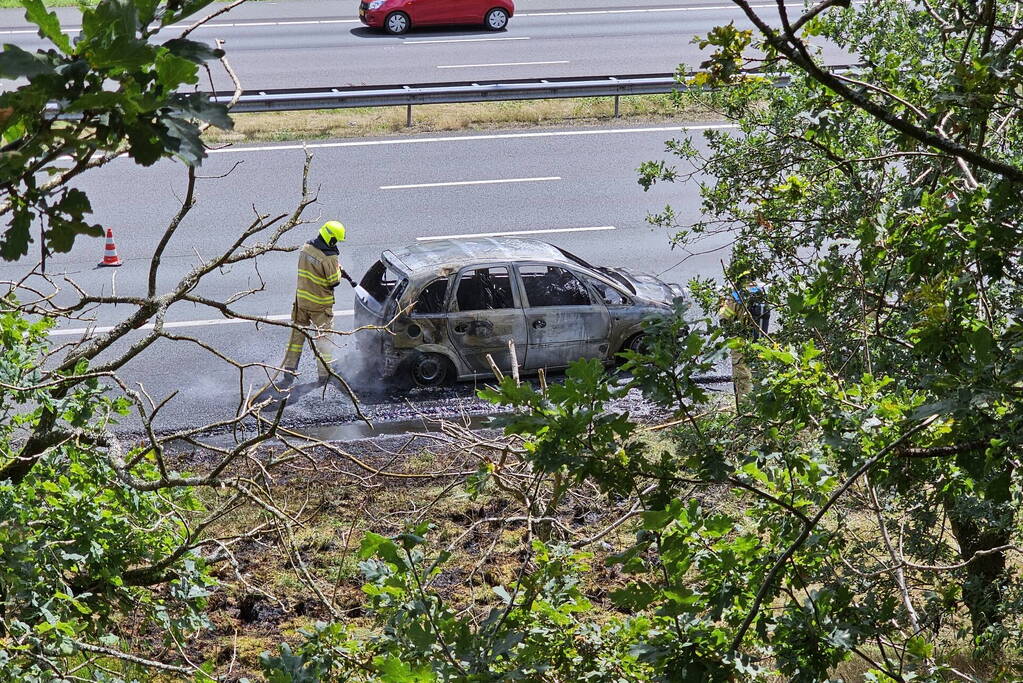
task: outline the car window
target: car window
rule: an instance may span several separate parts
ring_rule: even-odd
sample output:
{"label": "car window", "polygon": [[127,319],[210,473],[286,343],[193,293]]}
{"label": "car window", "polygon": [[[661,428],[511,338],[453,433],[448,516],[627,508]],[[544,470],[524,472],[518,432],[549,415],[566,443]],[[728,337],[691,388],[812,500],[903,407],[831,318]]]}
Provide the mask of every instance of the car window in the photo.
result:
{"label": "car window", "polygon": [[444,305],[447,297],[448,281],[446,278],[436,280],[423,288],[415,305],[412,312],[416,314],[438,314],[444,312]]}
{"label": "car window", "polygon": [[588,283],[592,286],[605,305],[612,306],[617,306],[628,305],[630,302],[622,293],[610,285],[594,278],[586,278]]}
{"label": "car window", "polygon": [[536,307],[586,305],[591,305],[592,301],[588,291],[580,279],[566,269],[555,266],[539,265],[525,265],[519,267],[529,306]]}
{"label": "car window", "polygon": [[385,304],[385,316],[392,317],[398,313],[398,303],[403,295],[408,285],[408,278],[402,278],[394,287],[391,292],[390,297]]}
{"label": "car window", "polygon": [[466,271],[461,276],[457,287],[456,298],[459,311],[469,311],[514,308],[514,301],[508,268],[504,266],[480,268]]}

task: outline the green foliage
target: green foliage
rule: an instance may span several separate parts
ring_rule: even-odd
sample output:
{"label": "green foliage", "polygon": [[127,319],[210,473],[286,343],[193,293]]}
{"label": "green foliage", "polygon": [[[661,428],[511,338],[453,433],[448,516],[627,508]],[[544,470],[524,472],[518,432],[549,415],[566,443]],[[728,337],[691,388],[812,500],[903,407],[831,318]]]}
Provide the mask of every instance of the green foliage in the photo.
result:
{"label": "green foliage", "polygon": [[626,394],[628,387],[613,385],[608,379],[600,363],[594,359],[575,362],[566,372],[564,383],[552,384],[545,394],[528,384],[517,385],[512,378],[506,377],[496,389],[480,389],[479,396],[498,405],[513,406],[520,409],[510,415],[496,417],[493,424],[505,427],[505,432],[528,437],[527,445],[536,466],[545,472],[559,472],[567,467],[570,477],[578,481],[597,475],[597,481],[611,483],[623,468],[628,468],[631,454],[627,449],[618,447],[636,428],[627,415],[606,411],[607,403]]}
{"label": "green foliage", "polygon": [[710,60],[701,65],[709,70],[698,74],[692,79],[693,85],[727,85],[732,83],[738,78],[742,78],[741,71],[745,61],[743,54],[752,41],[753,31],[748,29],[736,29],[733,21],[726,25],[716,27],[704,38],[695,38],[691,41],[702,49],[713,46],[715,48]]}
{"label": "green foliage", "polygon": [[586,555],[558,546],[549,547],[537,541],[532,545],[534,570],[523,574],[511,587],[495,586],[496,605],[480,620],[448,604],[431,585],[444,574],[448,553],[427,554],[428,523],[392,538],[370,533],[363,539],[360,554],[370,610],[381,630],[369,640],[356,640],[339,625],[318,624],[295,651],[285,645],[277,657],[266,654],[261,659],[265,676],[272,682],[290,683],[324,678],[394,682],[534,680],[617,681],[646,679],[651,671],[628,648],[648,627],[646,620],[613,619],[602,625],[584,620],[593,607],[580,590],[580,576],[587,571]]}
{"label": "green foliage", "polygon": [[[75,388],[58,398],[41,380],[40,369],[46,348],[47,321],[31,322],[7,305],[0,315],[0,336],[4,342],[0,360],[0,466],[8,465],[46,408],[60,415],[54,432],[63,433],[20,481],[0,480],[0,643],[0,679],[21,681],[48,680],[82,655],[81,642],[115,648],[119,647],[118,624],[125,613],[133,613],[141,626],[159,630],[170,644],[203,626],[202,610],[212,582],[202,559],[187,550],[188,533],[179,516],[202,508],[191,489],[181,488],[158,492],[141,491],[121,485],[109,451],[119,446],[99,446],[95,427],[111,422],[127,409],[123,399],[110,399],[96,378],[80,379],[88,371],[83,362],[69,377]],[[155,466],[143,453],[127,452],[130,476],[151,481],[160,478]],[[78,675],[91,672],[105,680],[116,680],[89,664]],[[164,591],[149,587],[164,584]]]}
{"label": "green foliage", "polygon": [[699,321],[696,327],[687,322],[688,304],[680,299],[675,304],[674,315],[648,321],[645,327],[645,348],[640,352],[626,350],[622,355],[625,361],[621,369],[632,376],[631,386],[641,389],[646,397],[663,407],[671,408],[691,404],[702,405],[709,401],[709,393],[694,378],[711,374],[722,358],[723,348],[721,331],[708,320]]}
{"label": "green foliage", "polygon": [[0,258],[12,261],[28,253],[31,223],[44,223],[46,250],[68,252],[78,235],[102,236],[102,229],[86,220],[93,207],[82,191],[63,188],[63,184],[103,154],[124,152],[139,164],[149,166],[162,158],[174,156],[191,165],[198,165],[206,155],[199,137],[198,121],[231,128],[225,106],[212,103],[206,95],[181,90],[198,83],[199,70],[206,62],[220,57],[222,52],[183,37],[154,43],[159,28],[181,21],[208,5],[210,0],[183,3],[146,1],[104,0],[82,10],[82,27],[73,40],[62,31],[55,13],[46,11],[41,0],[25,0],[26,19],[37,26],[39,35],[51,45],[32,53],[7,43],[0,54],[0,78],[27,81],[0,93],[0,185],[3,189],[1,209],[11,216],[0,240]]}
{"label": "green foliage", "polygon": [[[770,565],[786,547],[795,550],[773,578],[745,575],[782,617],[754,614],[743,636],[747,653],[766,646],[785,674],[815,679],[870,638],[889,638],[911,655],[918,675],[938,676],[937,652],[922,635],[894,637],[894,630],[967,635],[988,654],[1020,646],[1020,576],[1003,549],[1019,540],[1020,365],[1020,188],[1012,172],[992,172],[992,164],[1023,168],[1017,92],[1023,85],[1022,55],[1017,35],[1000,27],[1017,9],[1014,3],[988,2],[983,13],[972,13],[953,3],[883,3],[824,11],[804,26],[805,33],[826,39],[857,57],[861,99],[845,97],[786,61],[769,61],[765,76],[787,78],[791,87],[775,88],[765,80],[741,79],[715,97],[723,116],[739,124],[740,133],[709,132],[704,150],[688,139],[671,147],[675,161],[644,164],[640,184],[703,177],[701,221],[681,226],[670,206],[651,220],[678,231],[676,242],[696,252],[703,237],[729,230],[733,238],[728,277],[765,279],[779,325],[767,343],[728,342],[756,359],[757,388],[726,442],[702,425],[705,436],[679,435],[687,445],[717,444],[723,453],[711,461],[753,496],[763,561]],[[881,120],[862,100],[878,101],[889,115],[987,155],[983,163],[958,159]],[[703,42],[718,49],[705,82],[726,82],[716,71],[734,69],[744,41],[720,28]],[[849,514],[815,518],[821,510],[872,508],[875,496],[880,506],[868,535],[848,529]],[[903,658],[887,654],[877,661],[875,679],[901,679]],[[892,570],[902,559],[934,571]],[[757,645],[757,630],[774,638]],[[759,47],[780,54],[766,39]],[[797,609],[799,590],[807,606]]]}

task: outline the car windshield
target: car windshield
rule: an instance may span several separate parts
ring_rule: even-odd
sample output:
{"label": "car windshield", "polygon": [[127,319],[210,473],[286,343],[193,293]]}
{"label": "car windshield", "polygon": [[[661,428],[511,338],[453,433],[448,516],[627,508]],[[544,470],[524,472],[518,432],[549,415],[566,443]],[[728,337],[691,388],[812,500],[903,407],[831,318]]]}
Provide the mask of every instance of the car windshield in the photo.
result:
{"label": "car windshield", "polygon": [[580,257],[559,247],[555,247],[564,257],[580,266],[593,270],[597,270],[597,268]]}
{"label": "car windshield", "polygon": [[556,247],[563,256],[576,264],[592,270],[600,272],[618,282],[628,289],[632,294],[637,294],[636,290],[633,284],[623,275],[609,268],[595,266],[570,252],[559,247]]}

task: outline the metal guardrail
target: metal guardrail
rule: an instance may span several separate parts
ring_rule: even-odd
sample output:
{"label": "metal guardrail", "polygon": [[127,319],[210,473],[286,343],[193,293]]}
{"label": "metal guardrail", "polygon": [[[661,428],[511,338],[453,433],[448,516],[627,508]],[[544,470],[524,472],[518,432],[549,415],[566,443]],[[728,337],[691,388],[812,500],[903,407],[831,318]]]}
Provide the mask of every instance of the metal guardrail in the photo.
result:
{"label": "metal guardrail", "polygon": [[[393,106],[407,106],[407,124],[411,125],[412,105],[590,97],[615,97],[615,116],[619,114],[619,97],[631,95],[662,94],[685,88],[676,79],[675,74],[643,74],[635,75],[506,80],[502,81],[475,81],[405,85],[353,86],[299,90],[293,89],[245,91],[231,110],[236,113]],[[212,97],[215,102],[228,103],[234,94],[215,92]]]}
{"label": "metal guardrail", "polygon": [[[265,89],[244,91],[232,109],[232,113],[249,113],[366,107],[405,106],[407,110],[406,125],[412,126],[412,109],[413,105],[592,97],[614,97],[614,117],[620,114],[620,96],[662,94],[689,89],[678,77],[692,78],[697,72],[685,74],[668,73],[585,77],[564,77],[494,81],[481,80],[458,82],[368,86],[364,85],[301,89]],[[234,92],[216,91],[209,93],[212,101],[227,105],[234,96]],[[840,74],[856,67],[850,65],[834,65],[827,68]],[[789,77],[774,77],[775,87],[783,87],[789,84]],[[59,111],[57,103],[51,103],[47,109]]]}
{"label": "metal guardrail", "polygon": [[[480,80],[461,82],[367,86],[349,86],[312,89],[281,89],[244,91],[232,109],[236,113],[393,106],[407,106],[407,125],[412,125],[412,106],[425,104],[456,103],[590,97],[614,97],[614,116],[619,116],[620,96],[660,94],[688,90],[678,77],[690,78],[699,72],[685,74],[669,73],[584,77],[565,77],[495,81]],[[210,94],[213,100],[222,103],[229,103],[234,93],[219,91]],[[827,67],[831,72],[842,73],[855,69],[855,65],[832,65]],[[775,87],[786,87],[791,80],[786,76],[774,77]],[[753,74],[757,70],[743,70]]]}
{"label": "metal guardrail", "polygon": [[[621,96],[669,93],[676,90],[683,91],[688,89],[678,78],[691,78],[700,72],[690,72],[685,74],[671,73],[505,80],[499,81],[484,80],[415,84],[331,87],[308,89],[264,89],[244,91],[231,111],[239,113],[363,107],[406,106],[421,104],[453,103],[541,99]],[[217,91],[209,94],[214,101],[227,104],[234,97],[232,92]],[[829,65],[826,69],[835,73],[845,73],[855,69],[857,65]],[[791,82],[787,76],[774,76],[774,86],[785,87]],[[745,74],[757,74],[758,70],[746,69]]]}

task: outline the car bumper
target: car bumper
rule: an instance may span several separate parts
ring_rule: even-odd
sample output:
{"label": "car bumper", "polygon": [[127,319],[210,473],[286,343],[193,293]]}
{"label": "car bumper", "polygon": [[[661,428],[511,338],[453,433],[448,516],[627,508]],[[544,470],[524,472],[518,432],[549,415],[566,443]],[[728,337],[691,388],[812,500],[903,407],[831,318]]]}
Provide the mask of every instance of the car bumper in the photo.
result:
{"label": "car bumper", "polygon": [[360,10],[359,17],[361,22],[365,25],[372,28],[382,28],[386,14],[385,12],[381,11]]}

